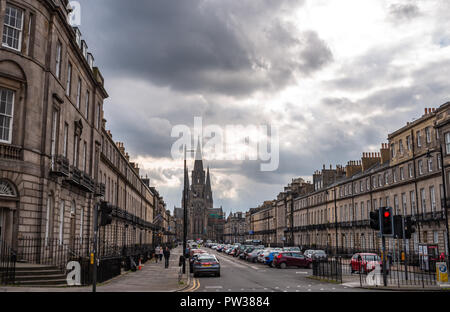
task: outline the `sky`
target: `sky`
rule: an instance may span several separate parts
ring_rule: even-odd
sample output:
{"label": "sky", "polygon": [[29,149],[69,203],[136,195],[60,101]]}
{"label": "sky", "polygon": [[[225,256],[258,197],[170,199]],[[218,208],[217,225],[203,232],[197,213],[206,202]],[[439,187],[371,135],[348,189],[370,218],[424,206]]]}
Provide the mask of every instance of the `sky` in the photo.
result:
{"label": "sky", "polygon": [[[109,96],[104,105],[105,118],[114,140],[123,142],[132,160],[140,164],[141,175],[147,175],[163,197],[169,210],[180,206],[183,183],[183,160],[172,157],[171,150],[179,138],[171,136],[174,127],[180,125],[193,129],[195,117],[202,117],[203,126],[216,125],[223,129],[231,125],[278,128],[279,146],[279,165],[275,171],[261,171],[262,160],[241,160],[219,159],[217,150],[204,148],[204,168],[209,165],[215,207],[222,207],[225,213],[248,210],[276,197],[293,178],[300,177],[310,181],[315,170],[360,159],[362,152],[377,152],[390,133],[423,115],[424,108],[437,107],[449,101],[450,51],[450,0],[219,0],[79,0],[81,7],[81,32],[105,79],[105,86]],[[228,134],[226,142],[233,151],[242,152],[252,150],[247,142],[236,139],[241,133],[237,130]],[[188,160],[189,171],[193,169],[193,158]]]}

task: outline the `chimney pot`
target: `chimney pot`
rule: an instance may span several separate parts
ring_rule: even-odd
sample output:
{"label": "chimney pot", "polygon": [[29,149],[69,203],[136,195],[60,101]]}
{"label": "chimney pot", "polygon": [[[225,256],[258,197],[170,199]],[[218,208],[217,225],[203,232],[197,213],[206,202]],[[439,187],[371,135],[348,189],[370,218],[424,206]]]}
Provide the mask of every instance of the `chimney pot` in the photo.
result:
{"label": "chimney pot", "polygon": [[427,108],[425,108],[425,116],[427,113]]}

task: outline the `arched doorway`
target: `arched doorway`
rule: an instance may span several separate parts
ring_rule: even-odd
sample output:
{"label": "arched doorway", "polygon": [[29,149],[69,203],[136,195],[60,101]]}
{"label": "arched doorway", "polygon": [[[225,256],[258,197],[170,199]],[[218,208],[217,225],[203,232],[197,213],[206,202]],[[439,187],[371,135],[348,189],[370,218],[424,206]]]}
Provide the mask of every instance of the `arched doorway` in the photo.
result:
{"label": "arched doorway", "polygon": [[7,245],[12,246],[16,236],[14,232],[15,222],[14,224],[16,210],[19,200],[17,190],[14,184],[9,181],[5,179],[0,179],[0,241],[5,242]]}

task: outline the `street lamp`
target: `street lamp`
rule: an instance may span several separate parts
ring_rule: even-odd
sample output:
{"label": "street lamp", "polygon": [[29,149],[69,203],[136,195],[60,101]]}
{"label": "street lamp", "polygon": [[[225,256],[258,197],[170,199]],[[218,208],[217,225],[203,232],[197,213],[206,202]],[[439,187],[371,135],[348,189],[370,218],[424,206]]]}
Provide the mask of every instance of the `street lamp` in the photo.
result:
{"label": "street lamp", "polygon": [[[184,179],[183,200],[183,262],[182,273],[185,274],[186,270],[186,261],[187,253],[186,255],[187,241],[187,209],[188,189],[187,185],[188,181],[187,172],[186,158],[186,154],[187,150],[185,144],[184,149]],[[195,150],[189,150],[189,152],[193,152]]]}

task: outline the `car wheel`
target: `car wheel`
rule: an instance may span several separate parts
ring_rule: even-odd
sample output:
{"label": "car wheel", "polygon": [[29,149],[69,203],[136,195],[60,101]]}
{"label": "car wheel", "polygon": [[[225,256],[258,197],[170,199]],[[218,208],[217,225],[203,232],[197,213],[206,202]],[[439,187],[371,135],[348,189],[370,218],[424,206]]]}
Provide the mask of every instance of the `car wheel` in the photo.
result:
{"label": "car wheel", "polygon": [[286,263],[281,263],[280,266],[281,269],[286,269],[287,266]]}
{"label": "car wheel", "polygon": [[219,271],[216,275],[216,277],[220,277],[220,273]]}

